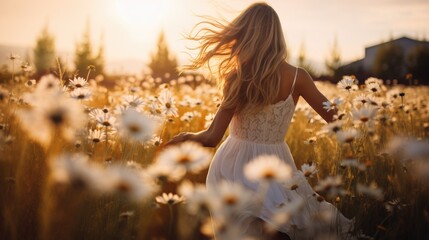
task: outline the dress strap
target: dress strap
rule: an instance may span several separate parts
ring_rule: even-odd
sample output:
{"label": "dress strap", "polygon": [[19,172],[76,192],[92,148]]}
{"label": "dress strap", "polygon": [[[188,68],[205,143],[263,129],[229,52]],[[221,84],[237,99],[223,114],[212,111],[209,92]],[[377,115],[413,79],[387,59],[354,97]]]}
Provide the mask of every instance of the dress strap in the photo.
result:
{"label": "dress strap", "polygon": [[296,67],[296,70],[294,78],[291,89],[290,94],[291,96],[293,94],[294,88],[298,73],[298,67]]}

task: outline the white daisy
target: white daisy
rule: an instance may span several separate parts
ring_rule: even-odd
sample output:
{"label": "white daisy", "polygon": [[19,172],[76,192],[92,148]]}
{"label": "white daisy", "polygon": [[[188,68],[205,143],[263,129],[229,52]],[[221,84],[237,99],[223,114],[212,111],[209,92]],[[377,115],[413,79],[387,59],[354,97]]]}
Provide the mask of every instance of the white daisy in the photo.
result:
{"label": "white daisy", "polygon": [[305,203],[305,200],[301,198],[295,198],[291,201],[288,201],[281,204],[279,208],[277,208],[271,220],[272,220],[271,224],[273,224],[276,226],[281,226],[289,222],[289,221],[294,215],[299,213],[303,208]]}
{"label": "white daisy", "polygon": [[353,100],[353,102],[364,105],[368,102],[368,96],[365,94],[364,93],[360,93],[360,94],[356,96]]}
{"label": "white daisy", "polygon": [[208,166],[212,157],[211,152],[206,149],[199,144],[194,142],[188,141],[178,145],[170,146],[164,149],[158,156],[157,161],[161,164],[169,164],[177,168],[182,168],[193,173],[197,173],[204,169],[206,169]]}
{"label": "white daisy", "polygon": [[105,140],[106,138],[105,131],[97,129],[92,130],[91,128],[89,131],[88,138],[92,143],[96,144],[100,142]]}
{"label": "white daisy", "polygon": [[333,176],[328,176],[327,178],[320,180],[316,186],[314,188],[315,191],[321,192],[326,194],[328,198],[333,198],[339,196],[337,195],[342,195],[347,193],[348,192],[341,188],[343,184],[341,177],[339,176],[331,177]]}
{"label": "white daisy", "polygon": [[108,168],[109,172],[109,176],[112,182],[111,189],[112,192],[125,196],[131,200],[138,202],[142,201],[151,197],[158,190],[158,186],[154,184],[154,182],[140,171],[136,171],[135,169],[131,169],[126,167],[116,166],[112,166],[114,167]]}
{"label": "white daisy", "polygon": [[380,104],[384,101],[383,100],[373,95],[368,95],[367,98],[367,104],[369,105],[376,106],[380,106],[383,104]]}
{"label": "white daisy", "polygon": [[368,107],[363,107],[357,110],[355,109],[352,110],[353,119],[359,121],[363,123],[365,123],[371,120],[373,120],[377,113],[378,109],[378,108],[370,106],[366,106]]}
{"label": "white daisy", "polygon": [[98,125],[104,127],[114,127],[112,126],[116,125],[116,118],[113,116],[111,114],[97,111],[98,112],[93,112],[95,113],[91,115],[95,118],[95,119]]}
{"label": "white daisy", "polygon": [[90,89],[84,88],[76,88],[71,92],[70,93],[70,97],[79,100],[86,100],[90,99],[92,95],[92,91]]}
{"label": "white daisy", "polygon": [[103,109],[93,108],[95,109],[91,109],[89,113],[88,113],[91,120],[96,120],[96,119],[98,115],[102,115],[108,113],[109,111],[106,107],[106,111],[105,113]]}
{"label": "white daisy", "polygon": [[304,144],[309,145],[313,145],[317,143],[317,137],[314,136],[309,138],[308,137],[305,141],[304,139]]}
{"label": "white daisy", "polygon": [[212,213],[215,218],[226,218],[229,216],[233,216],[240,215],[244,211],[248,211],[252,208],[256,208],[256,199],[254,197],[252,192],[246,189],[239,183],[224,181],[222,181],[213,187],[209,189],[209,194],[210,198],[209,205]]}
{"label": "white daisy", "polygon": [[376,77],[372,77],[368,78],[366,81],[365,79],[365,84],[367,85],[373,83],[375,83],[381,85],[383,84],[383,80],[382,79],[374,78]]}
{"label": "white daisy", "polygon": [[345,123],[343,122],[345,121],[343,121],[339,120],[332,122],[322,127],[323,131],[331,133],[336,133],[342,129]]}
{"label": "white daisy", "polygon": [[125,105],[135,109],[140,112],[143,110],[144,106],[144,101],[141,97],[133,95],[126,95],[122,97],[123,102]]}
{"label": "white daisy", "polygon": [[353,167],[358,169],[365,172],[366,168],[365,164],[360,163],[358,160],[354,159],[344,159],[346,160],[342,160],[340,164],[341,167]]}
{"label": "white daisy", "polygon": [[156,101],[150,101],[148,104],[148,111],[153,115],[157,116],[162,114],[161,110],[160,109],[160,104]]}
{"label": "white daisy", "polygon": [[177,117],[178,115],[178,111],[176,106],[175,105],[175,101],[171,93],[168,89],[166,89],[161,92],[159,97],[158,99],[160,103],[160,109],[162,113],[166,116],[170,116]]}
{"label": "white daisy", "polygon": [[32,79],[31,80],[27,80],[25,83],[25,86],[29,88],[34,87],[36,84],[36,80]]}
{"label": "white daisy", "polygon": [[84,125],[86,121],[86,117],[80,104],[72,99],[66,98],[60,95],[51,95],[47,94],[43,99],[36,97],[37,101],[33,102],[33,108],[27,109],[20,109],[16,113],[20,119],[21,126],[29,135],[33,139],[37,141],[46,147],[48,146],[55,134],[59,137],[61,137],[65,140],[72,141],[76,135],[76,134]]}
{"label": "white daisy", "polygon": [[184,168],[178,168],[171,164],[164,164],[157,162],[147,167],[146,171],[149,176],[151,177],[156,181],[162,182],[169,181],[174,182],[178,181],[184,177],[186,173],[186,169]]}
{"label": "white daisy", "polygon": [[194,112],[188,112],[184,113],[182,117],[181,116],[180,120],[185,122],[189,122],[193,119],[195,115]]}
{"label": "white daisy", "polygon": [[359,137],[359,132],[355,129],[344,129],[346,130],[341,130],[337,132],[336,133],[337,138],[340,143],[350,143],[352,142]]}
{"label": "white daisy", "polygon": [[314,177],[314,176],[318,171],[318,169],[317,169],[315,164],[311,163],[312,164],[304,164],[301,166],[301,170],[305,177]]}
{"label": "white daisy", "polygon": [[21,66],[22,71],[27,73],[31,72],[32,68],[30,64],[27,62],[23,62],[22,61]]}
{"label": "white daisy", "polygon": [[284,181],[288,180],[291,176],[292,171],[290,167],[287,165],[275,155],[260,155],[247,164],[244,168],[244,174],[249,180],[254,181],[270,182],[277,181]]}
{"label": "white daisy", "polygon": [[385,204],[384,205],[387,212],[391,213],[395,211],[396,210],[400,210],[406,204],[401,204],[401,200],[398,198],[385,202]]}
{"label": "white daisy", "polygon": [[130,168],[131,169],[139,171],[143,170],[143,167],[141,166],[142,165],[134,161],[127,161],[126,163],[126,167]]}
{"label": "white daisy", "polygon": [[9,54],[8,55],[9,60],[13,61],[17,60],[21,58],[18,54],[11,53]]}
{"label": "white daisy", "polygon": [[194,214],[201,214],[209,209],[209,206],[210,198],[205,186],[206,185],[200,184],[195,184],[197,185],[192,184],[189,180],[184,180],[178,188],[178,193],[182,195],[187,199],[187,203],[186,205],[189,212],[189,213]]}
{"label": "white daisy", "polygon": [[122,136],[126,138],[130,137],[131,138],[137,141],[144,142],[151,139],[152,137],[158,129],[160,125],[160,121],[143,113],[139,113],[131,108],[127,109],[121,117],[119,123],[119,132],[121,132]]}
{"label": "white daisy", "polygon": [[103,168],[99,165],[95,163],[88,161],[88,156],[81,154],[75,154],[73,155],[63,154],[57,157],[56,157],[50,161],[50,166],[51,172],[50,178],[54,181],[58,183],[67,184],[75,188],[87,189],[96,191],[98,193],[104,193],[110,190],[111,184],[111,179],[106,174]]}
{"label": "white daisy", "polygon": [[383,190],[380,188],[373,182],[372,184],[368,186],[358,183],[356,187],[357,192],[361,194],[369,196],[374,198],[377,200],[382,201],[384,197]]}
{"label": "white daisy", "polygon": [[304,172],[298,171],[296,172],[294,172],[291,178],[284,183],[284,187],[285,187],[288,189],[293,191],[298,189],[301,185],[301,184],[306,182],[306,179],[303,173]]}
{"label": "white daisy", "polygon": [[74,79],[69,79],[69,86],[75,89],[78,88],[84,88],[88,86],[88,84],[87,80],[81,77],[74,77]]}
{"label": "white daisy", "polygon": [[343,102],[343,100],[342,99],[337,97],[338,98],[331,99],[331,101],[329,101],[323,102],[323,108],[325,109],[329,112],[330,110],[334,110],[338,108],[338,106],[342,104]]}
{"label": "white daisy", "polygon": [[403,160],[422,160],[424,161],[429,159],[429,140],[408,139],[404,137],[395,137],[390,140],[386,147],[385,151],[396,159]]}
{"label": "white daisy", "polygon": [[42,76],[36,86],[36,92],[46,96],[46,94],[57,94],[61,92],[60,90],[61,84],[60,85],[60,80],[53,75],[51,74],[47,75]]}
{"label": "white daisy", "polygon": [[184,196],[180,196],[176,194],[170,193],[162,193],[162,195],[158,196],[155,197],[156,202],[161,204],[168,205],[173,205],[184,202],[185,200]]}
{"label": "white daisy", "polygon": [[117,116],[123,115],[126,110],[130,108],[130,106],[121,104],[118,105],[114,108],[113,113],[114,114]]}
{"label": "white daisy", "polygon": [[337,83],[337,87],[340,89],[348,91],[357,90],[358,87],[357,86],[355,83],[356,79],[352,76],[344,76],[342,80],[341,80]]}
{"label": "white daisy", "polygon": [[149,140],[148,144],[152,145],[153,146],[157,147],[161,145],[163,141],[161,137],[159,136],[154,136]]}
{"label": "white daisy", "polygon": [[367,91],[371,92],[372,93],[379,93],[381,90],[380,85],[378,83],[372,82],[368,84],[366,84],[366,87]]}
{"label": "white daisy", "polygon": [[209,113],[209,114],[205,116],[205,121],[204,128],[208,128],[211,124],[214,119],[215,115],[214,113]]}
{"label": "white daisy", "polygon": [[124,211],[126,212],[122,212],[119,214],[119,218],[122,219],[128,219],[133,216],[134,216],[134,211]]}

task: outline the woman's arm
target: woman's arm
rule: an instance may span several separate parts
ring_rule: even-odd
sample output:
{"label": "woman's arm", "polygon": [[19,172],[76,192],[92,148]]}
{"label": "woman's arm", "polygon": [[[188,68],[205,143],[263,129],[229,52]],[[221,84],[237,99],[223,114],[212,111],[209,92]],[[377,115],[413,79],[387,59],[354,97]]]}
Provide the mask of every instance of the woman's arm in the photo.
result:
{"label": "woman's arm", "polygon": [[194,141],[200,143],[206,147],[214,147],[218,145],[222,138],[234,114],[234,109],[224,109],[220,107],[215,116],[209,128],[200,132],[195,133],[191,133],[185,132],[179,134],[172,138],[166,145],[175,144],[186,141]]}
{"label": "woman's arm", "polygon": [[334,121],[333,117],[337,112],[336,110],[332,110],[328,112],[327,110],[323,108],[323,102],[328,101],[328,99],[317,89],[311,76],[303,69],[299,69],[298,78],[296,82],[296,87],[299,95],[303,97],[310,106],[328,123]]}

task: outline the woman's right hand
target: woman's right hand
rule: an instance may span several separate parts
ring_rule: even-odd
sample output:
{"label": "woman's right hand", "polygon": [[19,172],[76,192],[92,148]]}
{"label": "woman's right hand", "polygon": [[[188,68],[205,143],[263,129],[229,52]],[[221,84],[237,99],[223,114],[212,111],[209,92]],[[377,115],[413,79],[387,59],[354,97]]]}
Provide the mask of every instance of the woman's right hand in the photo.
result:
{"label": "woman's right hand", "polygon": [[195,134],[187,132],[183,132],[175,136],[166,143],[165,146],[173,145],[176,144],[190,140],[191,140],[191,136]]}

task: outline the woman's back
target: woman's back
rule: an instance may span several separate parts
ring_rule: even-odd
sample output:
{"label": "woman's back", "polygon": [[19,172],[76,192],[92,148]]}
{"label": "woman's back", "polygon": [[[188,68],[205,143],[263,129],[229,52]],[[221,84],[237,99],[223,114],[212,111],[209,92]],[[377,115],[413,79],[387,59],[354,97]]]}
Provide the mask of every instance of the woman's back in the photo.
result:
{"label": "woman's back", "polygon": [[282,71],[282,79],[280,85],[279,95],[276,102],[264,107],[261,111],[252,111],[252,109],[235,114],[231,121],[230,134],[234,137],[249,141],[261,143],[279,143],[283,142],[294,112],[295,104],[293,93],[298,73],[298,68],[292,66],[286,63],[284,63],[281,67],[280,71]]}

